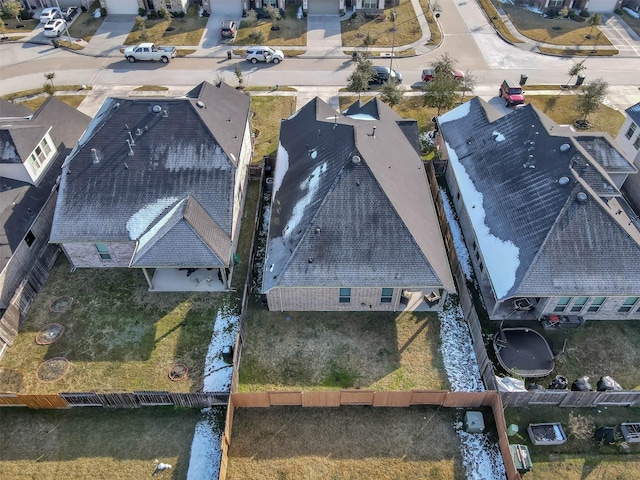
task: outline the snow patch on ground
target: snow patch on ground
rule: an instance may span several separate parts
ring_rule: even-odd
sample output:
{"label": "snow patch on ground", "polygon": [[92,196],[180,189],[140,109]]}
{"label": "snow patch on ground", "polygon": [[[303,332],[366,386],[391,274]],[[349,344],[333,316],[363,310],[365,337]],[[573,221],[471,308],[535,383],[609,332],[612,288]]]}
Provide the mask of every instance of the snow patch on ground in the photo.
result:
{"label": "snow patch on ground", "polygon": [[214,328],[211,340],[205,361],[204,380],[203,392],[229,392],[231,383],[232,371],[232,365],[225,362],[222,358],[222,349],[226,346],[234,346],[240,323],[238,315],[228,312],[224,307],[219,310],[214,324]]}
{"label": "snow patch on ground", "polygon": [[214,417],[215,413],[211,408],[206,408],[201,411],[202,418],[196,425],[191,448],[191,452],[187,476],[187,480],[206,480],[218,478],[221,459],[221,450],[222,432],[217,425]]}
{"label": "snow patch on ground", "polygon": [[467,280],[472,280],[472,272],[470,260],[467,248],[464,242],[462,233],[458,223],[458,220],[448,196],[443,188],[440,188],[440,195],[443,202],[445,213],[452,235],[454,243],[454,247],[463,272]]}
{"label": "snow patch on ground", "polygon": [[471,434],[459,429],[457,433],[463,446],[462,451],[463,462],[467,475],[467,480],[502,480],[506,479],[506,473],[501,455],[497,443],[490,441],[486,434]]}

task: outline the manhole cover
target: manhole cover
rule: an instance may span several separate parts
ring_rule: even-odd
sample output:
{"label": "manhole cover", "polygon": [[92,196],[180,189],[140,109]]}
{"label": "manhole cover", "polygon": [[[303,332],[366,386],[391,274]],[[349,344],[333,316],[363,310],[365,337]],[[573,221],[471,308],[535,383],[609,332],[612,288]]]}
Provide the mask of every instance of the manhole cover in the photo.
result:
{"label": "manhole cover", "polygon": [[57,313],[61,313],[65,312],[71,308],[73,301],[73,297],[69,296],[62,296],[53,301],[50,306],[50,311]]}
{"label": "manhole cover", "polygon": [[69,365],[69,361],[63,357],[57,357],[48,360],[40,364],[37,371],[37,377],[40,382],[51,383],[61,379],[67,372]]}
{"label": "manhole cover", "polygon": [[59,339],[64,331],[64,326],[60,324],[56,323],[52,323],[47,325],[40,330],[36,335],[36,343],[40,345],[48,345],[53,343]]}
{"label": "manhole cover", "polygon": [[188,367],[184,364],[174,364],[171,369],[169,373],[169,378],[173,381],[180,381],[187,377],[188,371]]}

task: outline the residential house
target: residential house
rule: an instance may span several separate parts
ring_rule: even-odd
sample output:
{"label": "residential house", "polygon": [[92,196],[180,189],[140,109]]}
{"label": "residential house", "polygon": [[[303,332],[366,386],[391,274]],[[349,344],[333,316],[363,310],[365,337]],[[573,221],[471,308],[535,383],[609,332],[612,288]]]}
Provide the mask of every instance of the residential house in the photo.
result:
{"label": "residential house", "polygon": [[262,287],[270,310],[349,311],[393,311],[405,309],[441,310],[448,293],[455,289],[424,167],[419,152],[417,123],[413,120],[404,120],[377,98],[363,105],[357,102],[341,115],[317,97],[282,122],[273,183],[270,216]]}
{"label": "residential house", "polygon": [[225,83],[214,85],[204,82],[180,98],[108,98],[64,165],[50,241],[60,245],[74,268],[140,268],[143,272],[151,291],[228,290],[234,263],[252,148],[249,114],[250,97]]}
{"label": "residential house", "polygon": [[[335,14],[360,10],[371,11],[378,11],[382,12],[386,4],[393,5],[397,5],[397,3],[385,0],[302,0],[301,4],[303,11],[312,14]],[[286,8],[287,5],[292,4],[296,5],[300,4],[299,0],[292,1],[282,0],[242,0],[242,8],[246,10],[258,8],[265,8],[269,6],[273,6],[279,8]],[[216,10],[216,3],[221,0],[210,0],[212,8]],[[227,2],[230,0],[222,0]]]}
{"label": "residential house", "polygon": [[567,127],[560,127],[530,104],[503,116],[482,100],[475,98],[438,118],[440,133],[439,143],[443,156],[448,159],[446,178],[490,319],[538,319],[547,314],[581,315],[586,319],[640,319],[640,221],[619,190],[627,177],[637,174],[637,170],[618,150],[609,134],[593,133],[577,134]]}
{"label": "residential house", "polygon": [[49,236],[57,192],[56,186],[63,162],[90,122],[89,117],[53,97],[49,97],[35,113],[22,105],[15,105],[0,98],[0,309],[8,309],[0,324],[0,340],[10,344],[15,336],[20,318],[25,312],[50,262],[54,259],[58,249],[48,245]]}
{"label": "residential house", "polygon": [[612,13],[614,9],[621,8],[622,0],[535,0],[534,3],[537,7],[544,11],[551,9],[560,10],[565,7],[572,9],[578,12],[585,10],[591,13],[596,12],[601,12]]}
{"label": "residential house", "polygon": [[[627,159],[631,162],[640,170],[640,102],[625,110],[626,118],[616,138],[616,145]],[[628,197],[630,201],[635,207],[636,211],[640,211],[640,175],[631,175],[626,180],[623,190]]]}
{"label": "residential house", "polygon": [[106,9],[108,14],[113,15],[118,14],[137,15],[140,8],[148,11],[157,11],[164,9],[170,12],[186,12],[190,4],[189,0],[100,0],[100,7]]}

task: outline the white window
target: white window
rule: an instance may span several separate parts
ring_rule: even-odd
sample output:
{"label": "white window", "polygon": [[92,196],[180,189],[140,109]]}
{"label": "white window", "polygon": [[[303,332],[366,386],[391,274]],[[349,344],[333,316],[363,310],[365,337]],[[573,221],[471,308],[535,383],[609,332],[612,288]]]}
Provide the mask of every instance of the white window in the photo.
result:
{"label": "white window", "polygon": [[560,297],[555,308],[554,307],[554,312],[564,312],[566,309],[572,298],[573,297]]}
{"label": "white window", "polygon": [[640,299],[640,297],[627,297],[627,298],[623,304],[619,309],[618,312],[624,313],[629,312],[630,312]]}
{"label": "white window", "polygon": [[339,291],[339,303],[350,303],[351,301],[351,288],[340,288]]}
{"label": "white window", "polygon": [[590,297],[577,297],[577,298],[574,303],[570,310],[572,312],[578,312],[582,311],[582,310],[588,301]]}
{"label": "white window", "polygon": [[392,303],[393,292],[393,288],[382,288],[381,301],[381,303]]}
{"label": "white window", "polygon": [[636,124],[632,122],[630,126],[625,135],[627,139],[631,139],[635,132],[637,128],[637,126]]}
{"label": "white window", "polygon": [[564,0],[550,0],[549,3],[549,7],[554,7],[563,6],[564,2]]}
{"label": "white window", "polygon": [[31,154],[28,158],[29,165],[32,167],[33,172],[37,172],[41,167],[47,163],[47,160],[51,157],[52,151],[51,147],[45,138],[43,138],[40,143]]}
{"label": "white window", "polygon": [[590,312],[597,312],[600,310],[606,299],[606,297],[595,297],[591,303],[587,311]]}
{"label": "white window", "polygon": [[371,9],[375,9],[378,8],[378,1],[376,0],[364,0],[363,4],[363,8]]}
{"label": "white window", "polygon": [[640,149],[640,134],[636,139],[632,146],[634,146],[636,150]]}
{"label": "white window", "polygon": [[94,244],[95,248],[99,255],[101,260],[111,260],[111,256],[109,252],[108,248],[106,244],[100,244],[102,243],[98,244]]}

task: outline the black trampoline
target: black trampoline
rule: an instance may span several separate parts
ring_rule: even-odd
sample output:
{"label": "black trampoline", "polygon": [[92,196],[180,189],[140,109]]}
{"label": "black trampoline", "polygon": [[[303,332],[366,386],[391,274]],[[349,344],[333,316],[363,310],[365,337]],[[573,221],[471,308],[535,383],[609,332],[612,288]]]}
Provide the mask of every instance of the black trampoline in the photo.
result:
{"label": "black trampoline", "polygon": [[554,357],[548,344],[544,337],[536,331],[528,328],[504,328],[494,335],[493,344],[499,363],[507,372],[524,377],[543,377],[552,372],[555,367]]}

